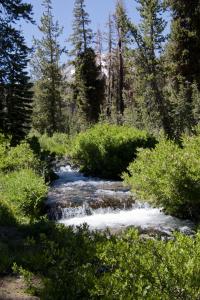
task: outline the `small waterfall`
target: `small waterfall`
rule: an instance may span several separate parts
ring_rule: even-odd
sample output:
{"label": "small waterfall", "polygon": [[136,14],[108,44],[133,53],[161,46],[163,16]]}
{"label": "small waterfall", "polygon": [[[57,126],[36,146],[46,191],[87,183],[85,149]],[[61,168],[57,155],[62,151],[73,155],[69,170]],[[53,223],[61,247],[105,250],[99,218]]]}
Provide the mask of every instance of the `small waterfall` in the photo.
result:
{"label": "small waterfall", "polygon": [[87,177],[69,165],[59,168],[58,173],[59,179],[55,181],[49,193],[47,205],[50,218],[66,225],[73,225],[75,226],[87,223],[91,229],[104,229],[108,227],[113,229],[121,228],[125,228],[129,226],[133,226],[141,228],[152,228],[164,232],[169,232],[174,230],[178,230],[186,232],[191,232],[193,225],[189,220],[181,220],[165,214],[159,208],[153,208],[146,203],[137,201],[135,195],[130,192],[128,188],[123,186],[122,182],[116,181],[101,180],[97,178]]}

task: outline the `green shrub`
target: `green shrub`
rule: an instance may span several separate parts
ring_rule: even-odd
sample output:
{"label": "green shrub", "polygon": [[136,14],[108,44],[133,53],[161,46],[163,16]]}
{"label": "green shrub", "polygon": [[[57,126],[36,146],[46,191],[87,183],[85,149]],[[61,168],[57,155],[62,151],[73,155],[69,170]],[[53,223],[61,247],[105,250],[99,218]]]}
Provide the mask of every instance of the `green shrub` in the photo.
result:
{"label": "green shrub", "polygon": [[135,162],[131,163],[128,169],[129,174],[124,174],[124,179],[127,184],[131,185],[133,191],[137,193],[141,198],[151,202],[157,206],[163,207],[167,213],[186,218],[198,219],[200,216],[200,157],[199,153],[200,145],[200,137],[189,137],[184,139],[183,144],[183,148],[179,148],[174,142],[162,140],[156,147],[154,150],[143,150],[139,152],[137,160]]}
{"label": "green shrub", "polygon": [[189,237],[182,234],[175,234],[171,240],[166,241],[141,237],[136,230],[130,229],[118,235],[112,235],[108,233],[92,232],[85,226],[75,229],[44,220],[27,226],[25,230],[15,232],[12,239],[0,242],[0,272],[7,272],[15,262],[28,280],[30,288],[32,285],[32,275],[42,279],[42,284],[37,292],[40,298],[46,300],[75,299],[125,299],[152,300],[189,299],[194,300],[199,299],[200,293],[199,279],[200,275],[200,231],[194,237]]}
{"label": "green shrub", "polygon": [[23,169],[23,170],[12,172],[0,177],[0,195],[6,200],[10,207],[14,210],[17,217],[22,216],[27,216],[31,218],[38,218],[41,214],[44,206],[44,202],[47,192],[47,187],[44,182],[44,179],[38,175],[31,169]]}
{"label": "green shrub", "polygon": [[10,148],[10,141],[7,139],[6,139],[4,135],[0,134],[0,171],[4,169],[6,167],[6,163],[7,153]]}
{"label": "green shrub", "polygon": [[89,299],[89,291],[92,286],[94,277],[93,271],[95,267],[91,264],[95,261],[96,256],[95,245],[95,238],[93,234],[90,234],[89,230],[84,226],[77,229],[75,234],[72,228],[65,228],[59,225],[50,237],[43,235],[40,241],[42,244],[44,249],[42,255],[42,259],[43,263],[40,267],[44,268],[44,261],[46,264],[46,278],[43,283],[45,288],[42,294],[43,295],[42,299],[81,299]]}
{"label": "green shrub", "polygon": [[126,126],[122,126],[103,124],[98,124],[85,132],[78,134],[72,142],[72,149],[70,154],[74,161],[80,165],[82,171],[87,174],[108,178],[119,178],[120,174],[124,171],[132,160],[136,158],[137,148],[143,147],[143,148],[155,146],[155,139],[144,131],[141,131],[137,129]]}
{"label": "green shrub", "polygon": [[67,228],[62,225],[44,221],[39,223],[34,223],[29,233],[30,237],[26,242],[24,257],[16,257],[16,262],[18,266],[42,278],[44,288],[41,294],[41,299],[57,300],[64,299],[89,299],[89,291],[93,283],[94,274],[92,273],[94,269],[93,262],[95,262],[96,254],[95,248],[96,242],[95,234],[90,232],[86,226],[84,226],[77,228],[76,232],[70,227]]}
{"label": "green shrub", "polygon": [[172,240],[166,241],[154,239],[146,239],[139,236],[136,230],[130,229],[120,235],[110,235],[107,233],[90,232],[86,226],[80,227],[75,231],[70,227],[66,228],[63,226],[54,224],[49,222],[45,224],[33,224],[32,229],[31,236],[22,249],[25,249],[23,255],[16,257],[16,263],[24,269],[28,275],[32,273],[42,278],[44,287],[40,295],[42,299],[49,300],[72,299],[121,299],[152,300],[189,299],[194,300],[199,299],[200,293],[200,287],[199,283],[200,273],[199,258],[200,260],[200,232],[194,237],[185,236],[182,234],[175,234]]}
{"label": "green shrub", "polygon": [[191,299],[192,300],[199,299],[200,295],[200,284],[199,286],[200,270],[199,262],[200,256],[200,234],[198,233],[195,239],[179,234],[175,234],[175,239],[167,242],[151,239],[144,239],[140,238],[135,230],[131,230],[119,237],[113,237],[105,242],[98,245],[97,257],[100,259],[101,271],[95,282],[92,294],[92,299],[113,299],[164,300],[176,299],[185,300]]}
{"label": "green shrub", "polygon": [[30,147],[26,142],[22,142],[22,143],[18,145],[15,147],[11,147],[7,144],[5,143],[0,146],[0,171],[7,172],[9,172],[26,168],[31,168],[37,170],[39,170],[40,163],[36,156],[34,154]]}
{"label": "green shrub", "polygon": [[47,135],[46,134],[39,136],[39,142],[41,146],[41,148],[45,150],[45,151],[49,151],[52,154],[54,154],[58,156],[62,156],[66,155],[69,146],[70,140],[67,134],[59,133],[54,133],[52,137],[50,137]]}
{"label": "green shrub", "polygon": [[0,146],[7,147],[9,147],[11,142],[11,138],[10,137],[6,137],[5,135],[0,132]]}
{"label": "green shrub", "polygon": [[16,224],[16,220],[13,213],[12,209],[6,204],[6,202],[1,199],[0,200],[0,226],[7,226],[14,225]]}

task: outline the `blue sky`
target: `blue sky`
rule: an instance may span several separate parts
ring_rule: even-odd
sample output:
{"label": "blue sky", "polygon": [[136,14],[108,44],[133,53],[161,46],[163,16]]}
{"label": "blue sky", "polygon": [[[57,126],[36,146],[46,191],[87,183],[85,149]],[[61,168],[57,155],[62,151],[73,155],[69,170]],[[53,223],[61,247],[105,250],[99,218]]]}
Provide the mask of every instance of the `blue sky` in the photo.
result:
{"label": "blue sky", "polygon": [[[107,32],[106,25],[109,14],[114,12],[116,4],[116,0],[85,0],[86,10],[89,14],[91,21],[92,21],[91,26],[94,32],[99,28],[100,28],[102,32]],[[67,40],[71,33],[72,24],[73,18],[73,14],[74,0],[52,0],[54,20],[58,20],[61,27],[63,27],[63,33],[60,39],[61,46],[65,46],[69,51],[70,46]],[[33,37],[40,38],[41,34],[37,26],[40,24],[40,19],[43,12],[42,0],[23,0],[26,2],[31,3],[33,7],[34,19],[36,21],[36,25],[31,24],[23,22],[20,24],[26,40],[29,47],[33,46],[32,45]],[[139,21],[139,16],[136,7],[137,5],[135,0],[123,0],[125,5],[126,10],[129,17],[130,17],[136,25]],[[65,62],[69,59],[64,54],[61,59],[61,62]],[[166,31],[168,34],[169,30],[169,23]],[[169,21],[169,16],[167,13],[166,17]]]}
{"label": "blue sky", "polygon": [[[91,26],[94,31],[99,27],[102,31],[106,31],[105,25],[107,21],[109,13],[111,13],[114,11],[116,0],[85,0],[86,9],[90,16],[92,22]],[[52,0],[53,8],[53,12],[55,19],[59,21],[60,26],[64,26],[63,33],[61,40],[61,45],[65,44],[67,47],[66,41],[71,33],[71,29],[73,17],[73,12],[74,0]],[[40,37],[40,33],[37,26],[39,23],[43,10],[42,4],[42,0],[25,0],[33,5],[34,18],[37,24],[35,25],[24,23],[22,24],[21,28],[23,31],[27,42],[29,46],[31,46],[33,37],[34,35],[36,38]],[[137,23],[138,21],[138,17],[136,9],[135,0],[124,0],[125,6],[127,10],[129,16]]]}

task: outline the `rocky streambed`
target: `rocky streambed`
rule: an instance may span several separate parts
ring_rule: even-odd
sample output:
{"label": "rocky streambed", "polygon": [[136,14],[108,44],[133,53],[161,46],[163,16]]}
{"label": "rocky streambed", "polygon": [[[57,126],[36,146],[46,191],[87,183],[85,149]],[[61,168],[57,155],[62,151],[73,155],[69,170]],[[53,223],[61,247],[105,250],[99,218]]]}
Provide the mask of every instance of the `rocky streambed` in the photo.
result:
{"label": "rocky streambed", "polygon": [[149,231],[160,232],[169,235],[175,230],[183,232],[187,234],[192,234],[194,226],[189,220],[183,220],[164,214],[160,209],[150,207],[147,203],[139,202],[134,194],[130,192],[129,188],[125,187],[121,181],[111,181],[85,176],[76,169],[67,164],[58,168],[56,172],[59,177],[53,184],[49,192],[47,203],[47,207],[49,218],[66,225],[78,226],[86,223],[92,229],[96,229],[100,230],[109,228],[113,231],[117,231],[132,226],[136,227],[144,231]]}

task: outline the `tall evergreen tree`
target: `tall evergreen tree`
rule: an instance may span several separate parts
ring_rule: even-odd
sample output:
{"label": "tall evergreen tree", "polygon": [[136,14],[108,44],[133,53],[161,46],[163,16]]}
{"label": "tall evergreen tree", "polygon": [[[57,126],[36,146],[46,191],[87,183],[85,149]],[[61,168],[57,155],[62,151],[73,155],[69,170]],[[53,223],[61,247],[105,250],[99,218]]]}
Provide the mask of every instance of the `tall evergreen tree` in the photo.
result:
{"label": "tall evergreen tree", "polygon": [[106,104],[106,116],[109,120],[111,118],[112,110],[114,99],[114,50],[115,45],[114,36],[115,31],[114,22],[111,14],[109,14],[108,23],[107,22],[108,29],[107,38],[106,36],[107,48],[107,54],[105,58],[105,67],[107,72],[106,77],[106,86],[105,90]]}
{"label": "tall evergreen tree", "polygon": [[32,5],[27,3],[24,3],[23,0],[0,0],[0,12],[1,18],[0,16],[1,21],[3,20],[7,22],[10,21],[10,22],[14,22],[21,19],[22,18],[24,19],[32,22]]}
{"label": "tall evergreen tree", "polygon": [[33,127],[37,129],[40,133],[46,132],[50,135],[57,131],[64,131],[64,122],[62,112],[62,96],[61,92],[62,86],[62,78],[60,62],[60,57],[64,50],[59,44],[58,39],[62,31],[59,26],[58,22],[54,22],[52,13],[51,0],[44,0],[43,3],[45,10],[41,19],[41,24],[39,28],[43,36],[41,40],[35,39],[35,53],[32,62],[33,68],[33,72],[35,76],[34,95]]}
{"label": "tall evergreen tree", "polygon": [[98,121],[104,97],[104,79],[101,73],[101,67],[97,65],[97,60],[96,55],[94,51],[91,47],[92,37],[93,35],[91,30],[89,27],[90,22],[88,14],[85,10],[84,0],[75,0],[73,28],[73,32],[70,38],[73,48],[71,53],[75,56],[73,62],[75,69],[75,79],[73,85],[73,97],[75,101],[77,106],[78,116],[81,121],[80,128],[86,126],[90,123],[94,123]]}
{"label": "tall evergreen tree", "polygon": [[194,113],[195,108],[198,104],[198,98],[194,97],[194,87],[200,92],[200,12],[200,0],[193,1],[179,0],[170,0],[169,3],[171,8],[172,14],[171,33],[166,52],[166,68],[168,75],[168,91],[171,102],[173,106],[174,124],[175,124],[174,129],[178,139],[184,131],[190,131],[195,124],[199,122],[199,118]]}
{"label": "tall evergreen tree", "polygon": [[28,61],[28,57],[30,50],[26,45],[23,37],[20,31],[15,28],[14,24],[21,19],[25,19],[28,21],[32,21],[31,14],[32,9],[31,5],[24,3],[20,0],[4,1],[0,0],[0,29],[1,33],[0,38],[0,113],[0,129],[5,133],[12,135],[13,139],[13,143],[16,143],[25,136],[30,126],[32,106],[32,94],[30,91],[31,85],[29,81],[29,77],[26,70]]}
{"label": "tall evergreen tree", "polygon": [[139,28],[129,21],[128,22],[129,31],[137,45],[136,58],[135,60],[137,67],[138,86],[139,98],[144,97],[144,106],[147,112],[147,116],[149,116],[150,121],[153,126],[157,123],[157,127],[162,126],[165,132],[169,137],[173,136],[169,111],[168,109],[168,105],[163,94],[161,80],[163,76],[163,71],[159,53],[161,53],[165,40],[164,31],[166,27],[166,21],[164,20],[162,15],[164,11],[163,0],[136,0],[139,5],[138,10],[141,17],[141,22]]}
{"label": "tall evergreen tree", "polygon": [[170,40],[168,48],[168,59],[167,63],[170,70],[170,76],[175,83],[185,80],[190,83],[196,82],[200,88],[200,25],[200,1],[198,0],[193,1],[181,0],[168,0],[172,11],[172,18],[171,33]]}
{"label": "tall evergreen tree", "polygon": [[124,110],[124,95],[123,97],[124,87],[125,76],[124,61],[125,42],[126,36],[126,28],[125,24],[126,14],[124,6],[122,0],[118,0],[116,7],[115,15],[117,34],[117,41],[118,49],[117,47],[118,61],[118,79],[119,81],[118,86],[117,101],[116,106],[118,119],[120,115],[123,116]]}
{"label": "tall evergreen tree", "polygon": [[75,0],[73,13],[74,19],[72,26],[73,33],[71,35],[69,40],[73,46],[73,48],[71,52],[71,54],[77,56],[82,53],[86,51],[91,45],[93,35],[92,31],[89,26],[91,22],[89,18],[89,16],[85,9],[85,0]]}
{"label": "tall evergreen tree", "polygon": [[99,120],[99,116],[101,111],[101,104],[103,103],[104,95],[104,79],[101,77],[100,66],[97,66],[96,61],[96,55],[93,49],[89,48],[86,51],[79,55],[75,63],[76,72],[75,73],[75,81],[77,94],[76,95],[76,100],[78,104],[80,114],[78,115],[83,122],[83,126],[85,124],[95,123]]}

